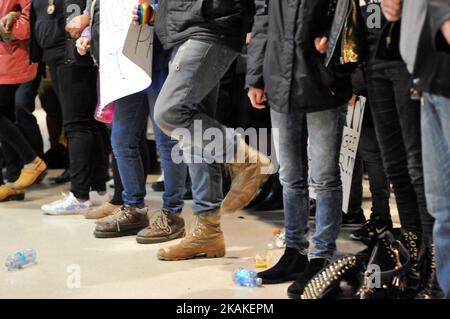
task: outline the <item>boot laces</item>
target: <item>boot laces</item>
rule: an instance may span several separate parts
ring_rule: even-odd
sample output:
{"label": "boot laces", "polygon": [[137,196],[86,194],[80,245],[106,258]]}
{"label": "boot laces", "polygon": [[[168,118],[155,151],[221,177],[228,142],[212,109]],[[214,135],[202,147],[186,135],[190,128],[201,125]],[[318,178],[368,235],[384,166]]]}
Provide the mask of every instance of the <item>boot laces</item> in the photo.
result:
{"label": "boot laces", "polygon": [[126,220],[124,219],[128,219],[128,215],[130,212],[130,208],[125,206],[123,206],[117,213],[114,220],[116,224],[117,230],[119,233],[120,231],[120,222]]}
{"label": "boot laces", "polygon": [[153,215],[151,220],[150,221],[151,228],[156,228],[162,230],[168,234],[170,234],[172,230],[170,225],[169,224],[169,220],[166,213],[162,210],[158,211],[155,215]]}

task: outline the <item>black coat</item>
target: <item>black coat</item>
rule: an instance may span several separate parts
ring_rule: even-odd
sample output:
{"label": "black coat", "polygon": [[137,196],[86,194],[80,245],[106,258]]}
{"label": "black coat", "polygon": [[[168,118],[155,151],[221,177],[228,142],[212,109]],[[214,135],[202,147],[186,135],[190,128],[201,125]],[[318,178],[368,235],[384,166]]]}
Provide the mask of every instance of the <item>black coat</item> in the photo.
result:
{"label": "black coat", "polygon": [[184,42],[189,39],[210,40],[219,40],[223,42],[236,50],[240,50],[242,46],[247,22],[249,18],[254,12],[254,0],[160,0],[157,18],[155,26],[155,30],[165,49],[169,49]]}
{"label": "black coat", "polygon": [[[63,62],[67,64],[90,65],[94,65],[93,61],[90,55],[80,56],[76,50],[76,41],[70,37],[70,34],[64,31],[65,43],[64,58]],[[31,40],[30,43],[30,56],[31,62],[42,62],[42,53],[43,51],[36,40],[35,27],[37,17],[32,4],[30,15]],[[70,18],[73,18],[75,13],[73,7],[79,9],[79,14],[82,14],[86,6],[86,0],[63,0],[64,6],[63,8],[57,8],[57,10],[63,10],[64,19],[67,23]],[[63,28],[64,24],[57,23],[53,28]],[[34,1],[45,1],[43,0],[31,0]]]}
{"label": "black coat", "polygon": [[324,62],[324,56],[315,50],[314,39],[319,36],[328,35],[332,20],[336,2],[332,0],[256,0],[256,13],[248,55],[248,65],[246,87],[266,88],[270,107],[278,112],[287,113],[293,110],[298,110],[304,112],[316,112],[340,106],[351,98],[351,82],[348,74],[340,75],[331,66],[325,69]]}
{"label": "black coat", "polygon": [[450,18],[450,0],[431,0],[428,10],[427,20],[425,21],[419,44],[413,77],[418,81],[417,85],[421,91],[450,98],[450,46],[445,40],[440,30],[441,23]]}

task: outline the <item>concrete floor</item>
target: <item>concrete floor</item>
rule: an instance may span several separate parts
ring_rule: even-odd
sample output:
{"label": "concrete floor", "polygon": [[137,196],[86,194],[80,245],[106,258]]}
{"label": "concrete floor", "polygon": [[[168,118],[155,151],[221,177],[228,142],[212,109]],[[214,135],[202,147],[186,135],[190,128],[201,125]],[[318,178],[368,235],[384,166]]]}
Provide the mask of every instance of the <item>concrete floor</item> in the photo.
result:
{"label": "concrete floor", "polygon": [[[93,235],[94,222],[85,219],[81,216],[67,216],[55,217],[43,215],[39,206],[60,197],[61,192],[68,190],[68,185],[53,187],[45,181],[27,192],[25,201],[0,204],[0,258],[5,259],[8,254],[25,248],[34,248],[37,252],[37,263],[19,271],[8,272],[4,267],[0,268],[0,298],[213,298],[286,298],[287,284],[268,286],[253,289],[236,286],[231,279],[232,270],[237,267],[254,267],[254,256],[258,253],[263,253],[275,227],[283,226],[283,212],[256,213],[249,211],[243,211],[223,219],[223,229],[226,237],[227,253],[226,258],[214,259],[198,259],[176,262],[159,261],[155,256],[156,250],[172,243],[153,245],[138,245],[133,237],[113,239],[95,239]],[[363,246],[347,239],[350,230],[343,230],[338,243],[340,253],[349,253],[359,251]],[[148,201],[151,209],[156,210],[161,206],[161,193],[151,192],[149,187]],[[183,215],[187,221],[188,226],[192,227],[192,214],[190,202],[187,202]],[[272,263],[276,262],[283,250],[270,251]],[[364,204],[365,211],[370,211],[369,198],[365,197]],[[393,206],[394,220],[398,219]],[[55,175],[59,171],[51,171],[50,176]]]}

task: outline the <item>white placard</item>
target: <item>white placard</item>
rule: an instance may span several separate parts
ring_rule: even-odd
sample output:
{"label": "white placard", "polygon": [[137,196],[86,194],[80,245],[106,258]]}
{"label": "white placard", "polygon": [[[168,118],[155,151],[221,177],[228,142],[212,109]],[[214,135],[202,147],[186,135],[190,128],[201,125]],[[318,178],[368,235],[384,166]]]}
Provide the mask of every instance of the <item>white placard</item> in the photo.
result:
{"label": "white placard", "polygon": [[343,136],[339,160],[343,190],[343,206],[342,208],[343,212],[347,213],[349,204],[352,180],[355,163],[361,132],[364,114],[366,99],[362,96],[357,99],[355,106],[348,108],[347,120],[343,132]]}
{"label": "white placard", "polygon": [[151,77],[138,66],[123,55],[123,49],[129,28],[132,21],[131,14],[133,7],[138,1],[122,0],[108,0],[103,2],[100,8],[100,101],[102,107],[121,98],[148,88],[151,84]]}
{"label": "white placard", "polygon": [[[339,162],[343,192],[343,202],[342,211],[346,213],[348,212],[349,201],[350,197],[351,187],[355,161],[360,139],[361,131],[364,115],[366,100],[364,96],[359,96],[354,106],[348,108],[346,123],[343,129],[342,141],[339,158]],[[314,189],[310,186],[309,193],[311,198],[316,199],[316,194]],[[309,163],[309,167],[312,166],[310,156],[308,155]],[[309,154],[309,145],[308,147],[308,154]]]}

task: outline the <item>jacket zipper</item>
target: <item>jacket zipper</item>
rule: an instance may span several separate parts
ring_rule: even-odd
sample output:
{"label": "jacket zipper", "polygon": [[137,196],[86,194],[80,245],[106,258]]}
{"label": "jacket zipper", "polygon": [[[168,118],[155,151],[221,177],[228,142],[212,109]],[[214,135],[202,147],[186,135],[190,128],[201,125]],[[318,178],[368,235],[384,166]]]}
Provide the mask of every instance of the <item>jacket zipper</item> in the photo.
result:
{"label": "jacket zipper", "polygon": [[388,35],[386,38],[386,48],[388,48],[389,49],[391,45],[392,41],[392,35],[393,29],[395,25],[396,22],[392,22],[390,27]]}

